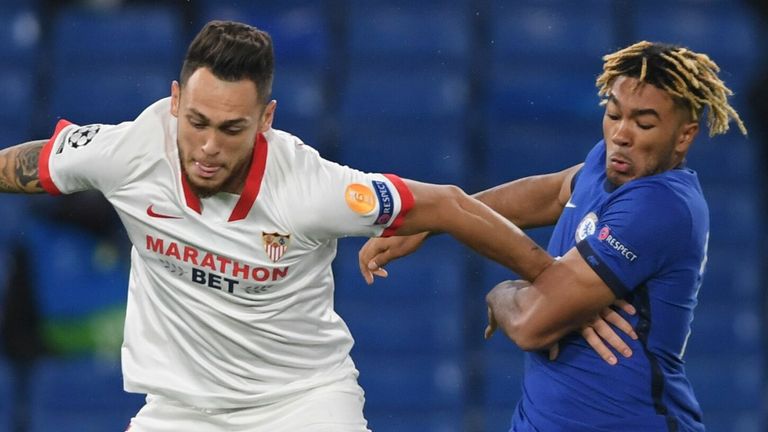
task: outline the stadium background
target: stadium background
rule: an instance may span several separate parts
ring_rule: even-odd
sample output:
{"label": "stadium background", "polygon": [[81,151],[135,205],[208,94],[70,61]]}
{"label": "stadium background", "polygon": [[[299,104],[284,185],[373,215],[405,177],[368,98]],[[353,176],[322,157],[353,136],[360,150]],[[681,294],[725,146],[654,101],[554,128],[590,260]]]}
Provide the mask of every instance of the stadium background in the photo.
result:
{"label": "stadium background", "polygon": [[[709,143],[704,132],[691,151],[690,166],[698,170],[711,207],[712,227],[708,268],[687,353],[688,372],[702,405],[710,432],[760,432],[765,430],[765,353],[764,292],[760,289],[764,256],[764,192],[765,98],[765,21],[758,14],[761,2],[714,0],[547,0],[373,1],[349,0],[80,2],[0,0],[0,147],[49,136],[60,116],[80,124],[113,123],[134,118],[146,105],[169,94],[170,81],[176,78],[185,46],[205,21],[219,17],[241,20],[266,29],[273,35],[278,63],[273,96],[279,101],[275,127],[293,132],[329,158],[364,170],[394,172],[409,178],[459,185],[471,192],[522,176],[556,170],[579,162],[601,135],[601,114],[594,84],[604,54],[642,38],[678,43],[709,53],[723,68],[722,77],[735,92],[734,102],[751,129],[747,140],[734,131]],[[141,397],[122,393],[118,354],[126,289],[128,246],[112,212],[100,197],[87,193],[65,198],[1,196],[0,206],[0,431],[121,431],[142,403]],[[353,353],[367,397],[366,415],[374,431],[505,431],[520,391],[521,353],[500,335],[483,342],[484,295],[496,282],[513,276],[470,253],[448,238],[435,238],[408,259],[390,266],[390,278],[365,287],[355,268],[359,239],[342,239],[335,267],[337,309],[357,339]],[[549,230],[534,230],[531,235],[544,244]]]}

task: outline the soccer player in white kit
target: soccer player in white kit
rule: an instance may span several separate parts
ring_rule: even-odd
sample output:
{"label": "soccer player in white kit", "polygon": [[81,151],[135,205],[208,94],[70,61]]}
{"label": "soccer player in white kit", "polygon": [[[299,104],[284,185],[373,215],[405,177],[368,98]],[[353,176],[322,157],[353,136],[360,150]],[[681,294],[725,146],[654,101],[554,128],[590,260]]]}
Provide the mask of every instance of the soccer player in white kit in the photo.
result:
{"label": "soccer player in white kit", "polygon": [[171,97],[152,104],[133,121],[112,125],[98,124],[79,126],[61,120],[50,140],[28,142],[0,151],[0,191],[57,194],[99,189],[117,211],[133,244],[122,359],[125,391],[147,394],[147,403],[131,421],[130,432],[191,431],[367,431],[363,410],[364,397],[349,353],[353,342],[348,328],[333,309],[334,283],[331,268],[338,237],[403,235],[426,231],[444,231],[507,266],[522,247],[534,251],[532,259],[548,259],[532,241],[500,242],[500,238],[522,237],[516,227],[455,187],[414,182],[391,175],[365,173],[324,160],[314,150],[290,134],[270,128],[277,103],[270,98],[274,61],[270,35],[241,23],[214,21],[205,26],[190,44],[178,82],[172,82]]}

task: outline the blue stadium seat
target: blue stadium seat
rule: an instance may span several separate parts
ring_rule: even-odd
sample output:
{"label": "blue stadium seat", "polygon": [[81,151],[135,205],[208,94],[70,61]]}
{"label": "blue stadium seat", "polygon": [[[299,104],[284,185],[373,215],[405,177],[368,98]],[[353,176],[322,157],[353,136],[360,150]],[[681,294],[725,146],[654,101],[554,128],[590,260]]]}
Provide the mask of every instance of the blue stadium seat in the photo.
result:
{"label": "blue stadium seat", "polygon": [[381,410],[367,406],[365,413],[369,429],[379,432],[462,432],[466,430],[463,412],[459,409],[443,409],[421,410],[414,409],[396,410]]}
{"label": "blue stadium seat", "polygon": [[[522,396],[522,382],[524,370],[524,353],[518,349],[504,334],[500,333],[492,337],[485,349],[484,389],[486,403],[490,405],[501,405],[507,407],[514,407]],[[503,352],[495,349],[494,345],[506,344],[514,348],[505,348]]]}
{"label": "blue stadium seat", "polygon": [[34,282],[42,315],[46,319],[57,319],[81,317],[99,310],[124,304],[127,287],[127,270],[114,251],[101,249],[97,239],[81,229],[40,221],[28,224],[26,238],[31,254],[30,258],[36,267],[44,264],[46,271],[35,272]]}
{"label": "blue stadium seat", "polygon": [[657,0],[637,3],[634,26],[637,38],[683,45],[697,51],[706,52],[722,69],[721,76],[732,89],[738,92],[745,91],[744,85],[758,69],[755,68],[757,58],[754,53],[759,51],[758,20],[744,2],[702,1],[684,1],[670,2]]}
{"label": "blue stadium seat", "polygon": [[38,11],[40,4],[40,0],[3,0],[3,9],[7,11],[24,10],[31,10]]}
{"label": "blue stadium seat", "polygon": [[524,370],[524,354],[507,338],[500,333],[495,335],[485,344],[483,352],[484,356],[483,385],[484,411],[485,415],[484,419],[485,427],[481,430],[496,431],[509,430],[514,409],[522,395],[522,382]]}
{"label": "blue stadium seat", "polygon": [[717,432],[739,431],[740,432],[762,432],[766,430],[764,426],[765,422],[759,409],[751,408],[722,409],[714,406],[704,412],[704,420],[708,431]]}
{"label": "blue stadium seat", "polygon": [[342,102],[339,162],[365,171],[390,172],[412,179],[442,183],[462,183],[466,174],[466,123],[463,116],[467,109],[467,84],[462,74],[443,71],[439,66],[434,69],[423,69],[415,71],[387,71],[364,70],[351,71],[350,76],[342,91]]}
{"label": "blue stadium seat", "polygon": [[727,135],[708,138],[706,129],[702,129],[687,156],[687,163],[689,167],[697,171],[706,195],[711,186],[724,186],[731,188],[738,184],[750,184],[754,181],[757,170],[758,149],[756,140],[742,137],[736,126],[731,123],[731,128]]}
{"label": "blue stadium seat", "polygon": [[[54,122],[53,116],[61,116],[80,124],[95,122],[106,123],[116,123],[134,118],[148,105],[159,99],[170,95],[170,85],[172,80],[177,78],[183,56],[181,40],[181,19],[172,9],[159,7],[141,7],[120,9],[116,11],[100,11],[71,7],[63,10],[56,18],[53,29],[54,52],[53,63],[52,95],[49,109],[50,121]],[[122,43],[115,44],[116,39]]]}
{"label": "blue stadium seat", "polygon": [[157,100],[170,95],[170,84],[174,76],[148,68],[129,67],[121,70],[110,68],[104,68],[97,71],[81,72],[73,75],[61,76],[57,79],[58,85],[52,90],[50,112],[77,124],[103,123],[114,124],[134,119],[148,106]]}
{"label": "blue stadium seat", "polygon": [[234,20],[252,25],[269,32],[272,38],[278,67],[291,64],[318,69],[327,65],[329,60],[330,37],[327,0],[314,1],[306,0],[288,0],[269,4],[244,4],[237,5],[227,4],[217,1],[203,1],[196,28],[201,28],[209,20]]}
{"label": "blue stadium seat", "polygon": [[18,239],[21,240],[24,233],[28,229],[29,207],[29,203],[32,198],[22,195],[0,194],[0,206],[3,222],[0,226],[0,244],[7,244]]}
{"label": "blue stadium seat", "polygon": [[42,30],[38,15],[32,10],[26,7],[22,8],[8,8],[4,6],[0,14],[0,51],[1,55],[0,62],[4,67],[30,66],[35,64],[38,60],[38,48]]}
{"label": "blue stadium seat", "polygon": [[122,392],[122,377],[119,361],[87,357],[66,359],[47,359],[38,364],[33,380],[33,407],[34,413],[32,431],[41,431],[49,430],[51,425],[55,425],[62,430],[74,430],[92,432],[108,430],[125,430],[131,418],[143,406],[143,396]]}
{"label": "blue stadium seat", "polygon": [[729,184],[724,184],[717,187],[704,185],[704,193],[708,200],[710,211],[710,240],[712,248],[735,246],[756,250],[759,246],[759,238],[756,234],[760,232],[759,205],[755,199],[759,194],[756,188],[741,182],[736,182]]}
{"label": "blue stadium seat", "polygon": [[380,70],[372,68],[361,68],[350,71],[350,75],[342,92],[342,118],[349,121],[368,120],[376,120],[390,118],[399,120],[413,118],[417,120],[432,119],[443,119],[460,120],[460,116],[466,112],[468,92],[466,77],[460,73],[438,65],[414,70],[400,70],[396,69]]}
{"label": "blue stadium seat", "polygon": [[347,122],[341,132],[340,149],[335,161],[362,171],[390,173],[409,179],[434,183],[464,185],[468,172],[465,144],[466,132],[462,125],[453,121],[405,119],[401,121],[371,121]]}
{"label": "blue stadium seat", "polygon": [[349,33],[347,39],[347,49],[350,63],[353,69],[364,65],[383,69],[398,68],[414,71],[437,63],[462,70],[466,67],[470,51],[470,43],[472,10],[466,0],[457,2],[420,2],[416,5],[412,2],[351,2],[347,18],[347,26]]}
{"label": "blue stadium seat", "polygon": [[0,11],[0,93],[3,97],[3,103],[0,107],[0,133],[2,137],[0,148],[20,143],[29,139],[30,130],[35,113],[36,101],[37,68],[39,52],[39,42],[41,30],[38,16],[27,7],[16,9],[10,6]]}
{"label": "blue stadium seat", "polygon": [[387,278],[378,278],[373,285],[367,286],[359,272],[358,265],[358,252],[366,239],[343,239],[339,241],[338,253],[334,263],[334,272],[336,280],[336,297],[375,302],[380,300],[401,301],[413,300],[426,301],[442,301],[447,297],[459,298],[465,290],[466,269],[464,258],[473,253],[445,234],[428,239],[419,250],[408,256],[391,263],[386,267],[389,273]]}
{"label": "blue stadium seat", "polygon": [[422,249],[411,255],[387,266],[390,276],[385,279],[379,279],[371,286],[365,285],[358,271],[357,254],[360,243],[343,240],[334,267],[336,277],[335,308],[347,324],[356,340],[355,351],[365,354],[406,354],[459,355],[463,346],[462,299],[466,294],[465,281],[464,251],[450,238],[433,238],[426,242]]}
{"label": "blue stadium seat", "polygon": [[482,419],[484,426],[481,430],[494,431],[508,431],[511,427],[511,421],[515,406],[506,404],[496,405],[486,404],[484,407],[484,418]]}
{"label": "blue stadium seat", "polygon": [[327,126],[327,121],[326,117],[327,105],[325,94],[325,81],[323,76],[300,67],[291,68],[285,67],[276,69],[272,96],[277,102],[277,108],[273,124],[274,128],[290,132],[298,137],[307,144],[318,149],[322,152],[321,144],[324,131]]}
{"label": "blue stadium seat", "polygon": [[12,394],[13,388],[10,366],[1,352],[0,355],[0,429],[10,424],[12,412],[13,402],[16,395]]}
{"label": "blue stadium seat", "polygon": [[705,414],[710,411],[719,410],[736,410],[759,409],[761,405],[764,379],[761,355],[745,355],[741,353],[729,352],[724,352],[714,356],[699,356],[687,359],[686,364],[687,374],[692,384],[697,397]]}
{"label": "blue stadium seat", "polygon": [[588,122],[600,120],[603,112],[595,85],[595,78],[600,70],[600,62],[594,62],[589,69],[575,70],[566,65],[559,65],[554,62],[543,64],[534,64],[523,61],[513,61],[508,63],[501,63],[494,66],[488,84],[488,104],[487,113],[489,118],[499,121],[514,119],[532,121],[543,119],[557,120],[564,119],[568,121],[581,120]]}
{"label": "blue stadium seat", "polygon": [[[462,318],[464,311],[458,298],[452,298],[448,295],[440,296],[441,300],[430,298],[420,298],[416,293],[407,298],[391,301],[371,299],[354,301],[337,298],[336,310],[346,323],[355,338],[357,352],[378,353],[383,355],[404,354],[460,355],[463,345],[463,333]],[[369,289],[387,289],[374,287]]]}
{"label": "blue stadium seat", "polygon": [[352,355],[360,373],[359,381],[366,393],[366,402],[369,409],[396,411],[407,410],[460,409],[464,399],[463,367],[461,362],[455,358],[426,355],[397,355],[375,354],[370,355],[358,353],[354,349]]}
{"label": "blue stadium seat", "polygon": [[576,2],[565,0],[542,1],[530,0],[510,2],[499,0],[493,0],[491,14],[492,54],[495,62],[499,61],[512,63],[523,62],[547,63],[557,67],[584,67],[597,70],[601,63],[601,57],[614,47],[613,22],[610,0],[591,0]]}
{"label": "blue stadium seat", "polygon": [[[702,301],[697,307],[687,350],[689,357],[717,356],[723,353],[739,353],[746,356],[760,354],[762,347],[762,334],[760,314],[753,308],[744,308],[737,302],[721,301],[717,303]],[[753,302],[760,301],[756,297]]]}
{"label": "blue stadium seat", "polygon": [[466,174],[466,115],[468,108],[471,11],[466,2],[432,2],[428,4],[351,2],[346,21],[348,32],[346,54],[349,70],[341,88],[340,147],[337,159],[342,163],[367,171],[393,172],[413,179],[442,183],[464,183]]}
{"label": "blue stadium seat", "polygon": [[330,45],[329,14],[326,1],[291,0],[266,5],[262,3],[236,6],[213,1],[202,2],[198,23],[199,29],[208,21],[216,19],[234,20],[250,24],[269,32],[273,40],[275,52],[276,68],[272,96],[278,103],[273,127],[293,134],[325,154],[324,140],[329,128],[327,94],[331,57]]}
{"label": "blue stadium seat", "polygon": [[[600,107],[594,83],[601,66],[601,57],[612,49],[614,42],[612,35],[613,25],[609,2],[605,0],[595,0],[584,2],[554,1],[542,2],[538,1],[492,2],[491,15],[491,55],[487,91],[489,98],[488,114],[493,118],[508,120],[512,117],[528,121],[538,119],[599,119]],[[592,32],[586,29],[600,29]]]}
{"label": "blue stadium seat", "polygon": [[593,121],[585,123],[562,121],[540,121],[526,122],[510,120],[504,121],[490,121],[488,127],[488,147],[485,161],[486,187],[492,186],[526,176],[559,171],[582,162],[591,148],[602,138],[602,130],[600,124],[600,118],[596,117]]}
{"label": "blue stadium seat", "polygon": [[715,304],[722,302],[739,305],[743,308],[753,308],[757,306],[757,300],[762,295],[760,279],[762,264],[760,255],[752,248],[743,248],[738,245],[723,247],[715,247],[711,245],[708,254],[708,261],[703,283],[699,296],[701,302],[711,302]]}

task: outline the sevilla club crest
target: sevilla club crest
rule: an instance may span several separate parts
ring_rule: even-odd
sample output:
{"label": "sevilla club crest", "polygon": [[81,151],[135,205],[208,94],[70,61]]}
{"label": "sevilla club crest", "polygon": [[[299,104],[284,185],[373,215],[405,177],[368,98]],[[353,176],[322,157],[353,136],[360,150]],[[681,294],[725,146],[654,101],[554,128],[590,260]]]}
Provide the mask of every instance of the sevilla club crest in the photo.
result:
{"label": "sevilla club crest", "polygon": [[276,262],[280,260],[287,250],[290,238],[289,234],[270,233],[262,232],[262,236],[264,245],[265,252],[272,262]]}

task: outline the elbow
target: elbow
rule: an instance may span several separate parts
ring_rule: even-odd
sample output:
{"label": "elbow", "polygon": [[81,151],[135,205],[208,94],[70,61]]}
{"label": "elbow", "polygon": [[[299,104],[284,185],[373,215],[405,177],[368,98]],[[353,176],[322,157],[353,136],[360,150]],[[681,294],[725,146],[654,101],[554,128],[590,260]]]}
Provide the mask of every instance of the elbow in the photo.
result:
{"label": "elbow", "polygon": [[466,207],[465,202],[472,199],[464,190],[457,186],[453,185],[440,185],[439,199],[435,204],[443,210],[447,210]]}
{"label": "elbow", "polygon": [[429,211],[432,216],[431,221],[437,230],[449,233],[455,224],[455,215],[468,206],[466,202],[472,198],[457,186],[451,185],[439,185],[438,193],[434,195],[432,200],[428,204],[424,203],[424,208],[429,207]]}

